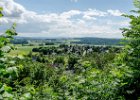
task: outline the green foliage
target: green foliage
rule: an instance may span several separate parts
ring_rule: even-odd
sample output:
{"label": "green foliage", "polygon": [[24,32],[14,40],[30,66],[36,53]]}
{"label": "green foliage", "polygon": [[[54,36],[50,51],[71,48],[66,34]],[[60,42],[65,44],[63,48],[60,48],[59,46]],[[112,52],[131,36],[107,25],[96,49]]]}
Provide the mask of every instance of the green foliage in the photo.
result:
{"label": "green foliage", "polygon": [[10,64],[9,60],[4,54],[10,51],[12,47],[10,46],[8,46],[8,44],[10,41],[11,38],[12,40],[12,36],[16,34],[15,31],[15,26],[12,27],[12,28],[7,31],[6,30],[5,36],[0,36],[0,73],[1,77],[0,78],[0,82],[1,86],[0,87],[0,91],[1,93],[0,98],[3,99],[9,98],[11,100],[13,97],[12,92],[12,88],[6,85],[10,84],[10,80],[11,80],[15,77],[17,77],[17,68],[13,66],[11,65],[13,64]]}
{"label": "green foliage", "polygon": [[64,65],[65,64],[64,57],[56,57],[53,63],[56,64],[63,64]]}
{"label": "green foliage", "polygon": [[122,31],[123,29],[123,34],[125,38],[129,41],[127,45],[125,47],[122,54],[119,56],[119,60],[118,63],[122,65],[122,64],[126,66],[128,66],[128,67],[131,72],[131,74],[130,72],[128,76],[127,74],[128,73],[124,73],[124,75],[127,75],[127,76],[124,77],[123,82],[126,83],[128,83],[123,86],[122,88],[121,86],[120,93],[125,96],[126,99],[133,99],[137,100],[140,96],[139,94],[140,90],[140,85],[139,87],[140,82],[139,77],[140,79],[140,1],[138,0],[134,0],[134,4],[137,9],[138,10],[133,10],[132,12],[136,14],[132,15],[123,15],[126,17],[130,18],[131,22],[130,20],[130,26],[127,28],[123,28]]}
{"label": "green foliage", "polygon": [[138,0],[134,0],[134,4],[136,8],[140,8],[140,1]]}
{"label": "green foliage", "polygon": [[2,12],[3,8],[1,6],[0,9],[0,17],[2,17],[3,16]]}
{"label": "green foliage", "polygon": [[[17,65],[13,63],[14,61],[14,59],[11,59],[5,55],[6,53],[10,52],[11,48],[12,50],[13,48],[10,44],[10,42],[13,38],[13,36],[17,35],[16,30],[15,31],[16,24],[13,24],[13,25],[10,29],[6,30],[5,34],[0,35],[0,99],[7,100],[13,100],[14,96],[12,90],[13,90],[11,86],[10,85],[14,84],[12,83],[13,79],[17,78],[18,76],[17,67],[14,65]],[[2,11],[3,10],[0,6],[0,17],[2,17],[3,16]]]}

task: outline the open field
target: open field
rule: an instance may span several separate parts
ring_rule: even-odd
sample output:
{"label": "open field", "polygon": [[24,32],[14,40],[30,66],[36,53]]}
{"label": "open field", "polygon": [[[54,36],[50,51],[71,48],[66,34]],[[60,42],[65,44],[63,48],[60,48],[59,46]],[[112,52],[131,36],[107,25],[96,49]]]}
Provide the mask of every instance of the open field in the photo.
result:
{"label": "open field", "polygon": [[16,45],[15,48],[15,50],[13,50],[8,54],[12,56],[17,55],[23,55],[27,54],[32,51],[33,48],[38,46],[28,46]]}
{"label": "open field", "polygon": [[[23,46],[20,44],[16,45],[15,44],[15,49],[10,52],[9,54],[10,56],[21,55],[26,55],[30,52],[31,52],[33,48],[36,48],[43,47],[41,46],[36,45],[32,46]],[[48,47],[57,46],[59,45],[46,45],[48,46],[43,46],[44,47]]]}

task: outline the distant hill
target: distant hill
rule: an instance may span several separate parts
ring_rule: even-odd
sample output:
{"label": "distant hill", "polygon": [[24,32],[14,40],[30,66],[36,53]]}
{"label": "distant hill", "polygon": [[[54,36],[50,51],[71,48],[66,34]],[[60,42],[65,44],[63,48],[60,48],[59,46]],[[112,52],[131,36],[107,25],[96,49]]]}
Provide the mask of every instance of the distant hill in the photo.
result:
{"label": "distant hill", "polygon": [[80,41],[71,42],[73,43],[80,44],[87,44],[100,45],[122,45],[124,44],[120,43],[125,41],[121,39],[117,39],[103,38],[97,38],[93,37],[90,37],[86,38],[74,38]]}
{"label": "distant hill", "polygon": [[16,42],[21,41],[22,42],[21,40],[25,41],[23,42],[27,41],[36,41],[40,43],[41,42],[42,43],[46,42],[50,41],[48,42],[59,43],[63,43],[70,42],[72,44],[84,44],[99,45],[124,45],[120,42],[124,42],[124,40],[120,39],[102,38],[91,37],[77,38],[47,38],[43,37],[45,38],[30,37],[15,37],[14,41],[12,41],[13,43]]}

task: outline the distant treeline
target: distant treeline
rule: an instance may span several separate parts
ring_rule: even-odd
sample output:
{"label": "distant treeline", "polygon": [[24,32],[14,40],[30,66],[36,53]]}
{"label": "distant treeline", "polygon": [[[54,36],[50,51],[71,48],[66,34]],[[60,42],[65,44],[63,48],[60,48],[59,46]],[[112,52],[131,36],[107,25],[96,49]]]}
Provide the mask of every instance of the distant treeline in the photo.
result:
{"label": "distant treeline", "polygon": [[26,39],[15,39],[10,41],[12,42],[10,43],[17,44],[28,44],[28,40]]}
{"label": "distant treeline", "polygon": [[78,37],[79,41],[75,41],[71,43],[80,44],[87,44],[100,45],[123,45],[124,42],[125,44],[125,40],[119,39],[114,39],[100,38],[79,38]]}
{"label": "distant treeline", "polygon": [[29,40],[31,44],[33,43],[37,43],[42,44],[42,43],[46,45],[62,44],[65,44],[67,42],[73,44],[84,44],[99,45],[121,45],[119,46],[123,45],[123,43],[127,42],[121,39],[115,39],[99,38],[90,37],[84,38],[57,38],[53,39],[39,38],[31,38],[19,37],[21,38],[16,38],[10,42],[14,43],[12,44],[28,44],[28,42]]}

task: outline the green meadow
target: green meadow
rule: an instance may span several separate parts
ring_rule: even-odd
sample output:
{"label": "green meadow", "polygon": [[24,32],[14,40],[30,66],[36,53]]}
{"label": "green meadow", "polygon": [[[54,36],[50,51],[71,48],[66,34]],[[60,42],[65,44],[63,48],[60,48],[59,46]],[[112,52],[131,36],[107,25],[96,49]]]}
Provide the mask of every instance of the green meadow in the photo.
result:
{"label": "green meadow", "polygon": [[32,51],[33,48],[38,46],[28,46],[16,45],[14,50],[13,50],[9,53],[11,56],[20,55],[25,55]]}

